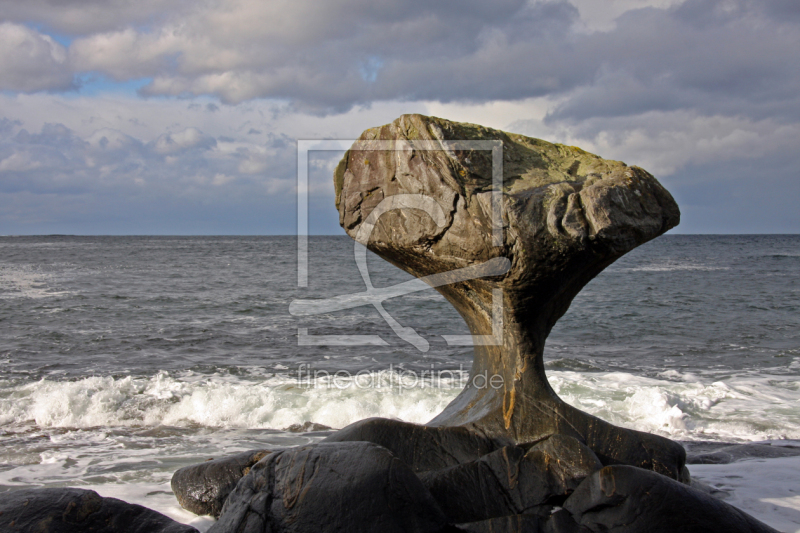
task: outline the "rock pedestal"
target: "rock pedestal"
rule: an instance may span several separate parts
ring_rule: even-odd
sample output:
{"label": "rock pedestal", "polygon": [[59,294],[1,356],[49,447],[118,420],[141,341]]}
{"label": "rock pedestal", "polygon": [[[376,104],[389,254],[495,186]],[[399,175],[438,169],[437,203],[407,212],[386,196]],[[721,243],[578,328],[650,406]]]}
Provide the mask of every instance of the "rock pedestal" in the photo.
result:
{"label": "rock pedestal", "polygon": [[[483,374],[496,380],[481,387],[471,381],[461,394],[428,426],[460,426],[523,445],[556,434],[568,435],[587,445],[604,464],[629,464],[679,479],[686,459],[683,447],[666,439],[614,426],[565,404],[547,383],[543,361],[545,341],[554,324],[565,313],[572,300],[586,284],[621,255],[679,224],[679,209],[670,194],[645,170],[597,157],[582,150],[470,124],[464,124],[418,115],[404,115],[390,124],[365,131],[337,167],[334,178],[341,225],[349,235],[386,260],[419,278],[470,268],[484,276],[435,287],[462,315],[476,341],[472,375]],[[500,258],[509,260],[506,267],[482,273]],[[494,141],[501,141],[502,149],[485,149]]]}

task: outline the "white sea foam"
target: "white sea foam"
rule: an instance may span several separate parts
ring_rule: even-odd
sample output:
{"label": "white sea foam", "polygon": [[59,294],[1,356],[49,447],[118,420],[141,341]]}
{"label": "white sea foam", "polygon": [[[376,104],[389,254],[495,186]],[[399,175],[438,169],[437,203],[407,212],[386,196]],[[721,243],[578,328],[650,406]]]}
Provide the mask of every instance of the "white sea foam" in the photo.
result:
{"label": "white sea foam", "polygon": [[[163,372],[151,377],[90,377],[74,381],[42,380],[21,385],[0,384],[0,425],[35,425],[39,427],[84,428],[103,426],[199,426],[233,428],[263,428],[280,429],[308,421],[339,428],[366,417],[380,416],[420,423],[426,422],[440,412],[458,393],[458,387],[417,387],[401,386],[402,376],[395,372],[382,371],[357,378],[320,378],[302,384],[296,377],[274,376],[258,379],[239,379],[224,375],[202,375],[190,373],[175,377]],[[455,379],[444,379],[442,384],[455,383]]]}
{"label": "white sea foam", "polygon": [[[378,416],[423,423],[434,417],[458,394],[462,376],[443,379],[439,387],[402,381],[408,377],[395,371],[381,371],[354,377],[322,377],[302,383],[293,375],[258,375],[258,371],[238,376],[223,374],[206,375],[189,372],[179,374],[159,373],[150,377],[89,377],[73,381],[44,380],[22,384],[0,381],[0,426],[53,428],[132,427],[182,426],[187,427],[282,429],[309,421],[339,429],[365,417]],[[800,384],[791,376],[739,376],[718,380],[670,371],[656,379],[619,372],[582,372],[549,370],[548,375],[554,390],[568,403],[615,424],[681,439],[736,440],[800,439]]]}
{"label": "white sea foam", "polygon": [[[320,378],[305,385],[292,375],[267,375],[256,369],[235,374],[161,373],[148,377],[89,377],[72,381],[0,382],[0,424],[6,431],[0,440],[13,439],[15,444],[1,447],[0,461],[14,467],[0,471],[0,485],[8,487],[45,486],[79,486],[153,508],[204,531],[212,524],[207,518],[195,517],[179,508],[168,486],[172,473],[182,466],[245,449],[296,445],[321,439],[319,434],[296,434],[255,429],[262,428],[282,429],[308,420],[338,428],[365,417],[382,416],[423,423],[435,416],[458,392],[459,375],[441,387],[400,387],[404,375],[387,371],[364,375],[359,387],[353,378]],[[584,410],[619,425],[682,439],[737,440],[800,439],[800,385],[791,377],[746,375],[717,380],[670,370],[653,379],[620,372],[548,371],[550,382],[563,399]],[[800,491],[796,479],[800,458],[745,461],[734,465],[691,465],[692,476],[733,493],[728,501],[783,531],[800,532]]]}
{"label": "white sea foam", "polygon": [[800,438],[800,397],[796,378],[789,376],[739,376],[717,381],[692,374],[682,374],[673,371],[661,374],[664,379],[649,378],[620,372],[602,373],[548,372],[553,389],[567,402],[585,411],[616,424],[634,429],[686,440],[730,440],[737,441]]}

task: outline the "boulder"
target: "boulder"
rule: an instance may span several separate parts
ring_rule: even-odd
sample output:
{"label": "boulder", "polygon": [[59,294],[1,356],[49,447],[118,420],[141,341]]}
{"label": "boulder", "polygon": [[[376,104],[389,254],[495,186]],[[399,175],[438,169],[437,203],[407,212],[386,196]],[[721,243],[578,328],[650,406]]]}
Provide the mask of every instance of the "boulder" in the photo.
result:
{"label": "boulder", "polygon": [[118,499],[101,497],[95,491],[73,488],[36,488],[3,493],[0,499],[0,532],[9,533],[198,533],[195,528],[177,522],[162,514],[139,505],[128,503]]}
{"label": "boulder", "polygon": [[590,448],[573,438],[565,435],[556,434],[541,441],[530,448],[525,457],[526,464],[530,465],[529,469],[544,473],[544,482],[549,487],[552,494],[548,499],[551,503],[559,504],[578,487],[587,476],[600,469],[603,465]]}
{"label": "boulder", "polygon": [[603,466],[590,449],[570,437],[555,435],[527,450],[518,446],[508,446],[484,456],[477,460],[441,470],[420,474],[421,479],[452,523],[460,524],[513,515],[548,514],[554,505],[560,505],[587,476]]}
{"label": "boulder", "polygon": [[[569,435],[591,448],[603,464],[629,464],[679,479],[685,463],[685,449],[668,439],[614,426],[564,403],[549,386],[542,357],[547,335],[581,289],[594,277],[625,253],[677,226],[681,214],[671,195],[644,169],[604,159],[583,150],[471,124],[465,124],[419,115],[403,115],[392,123],[365,131],[338,164],[333,177],[341,225],[352,238],[389,262],[436,287],[464,318],[475,341],[472,378],[460,395],[427,426],[468,428],[478,434],[524,445],[554,434]],[[408,341],[423,350],[428,342],[404,329],[399,330]]]}
{"label": "boulder", "polygon": [[389,450],[416,473],[440,469],[475,460],[500,448],[512,444],[509,439],[500,437],[492,438],[461,427],[430,427],[401,421],[378,418],[369,418],[354,423],[325,438],[323,442],[337,442],[362,441],[375,443]]}
{"label": "boulder", "polygon": [[252,466],[272,451],[268,450],[251,450],[227,457],[211,460],[182,468],[175,472],[171,481],[171,486],[181,506],[185,509],[198,515],[210,515],[217,518],[229,494],[243,476],[247,474]]}
{"label": "boulder", "polygon": [[626,533],[672,533],[678,531],[685,533],[777,533],[773,529],[740,510],[701,491],[656,473],[635,467],[618,465],[605,467],[588,477],[563,504],[563,509],[570,513],[577,523],[593,532]]}
{"label": "boulder", "polygon": [[374,532],[437,532],[446,527],[446,518],[428,491],[412,471],[385,448],[369,442],[339,442],[305,446],[272,453],[253,466],[249,474],[242,478],[228,498],[218,521],[209,529],[209,533],[258,533],[269,532],[316,533],[323,531]]}

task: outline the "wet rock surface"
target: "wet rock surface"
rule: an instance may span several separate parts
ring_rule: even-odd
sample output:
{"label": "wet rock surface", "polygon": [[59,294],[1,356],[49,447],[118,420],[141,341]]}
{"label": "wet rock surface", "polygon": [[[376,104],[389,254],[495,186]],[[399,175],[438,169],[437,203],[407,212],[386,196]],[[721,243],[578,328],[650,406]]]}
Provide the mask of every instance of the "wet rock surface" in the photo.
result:
{"label": "wet rock surface", "polygon": [[218,517],[229,494],[243,476],[247,474],[252,466],[272,451],[268,450],[253,450],[226,457],[209,460],[205,462],[179,469],[173,476],[171,482],[171,487],[182,507],[198,515],[209,515]]}
{"label": "wet rock surface", "polygon": [[441,470],[424,473],[420,477],[447,516],[450,522],[458,524],[514,515],[541,514],[549,515],[554,505],[560,505],[586,477],[602,466],[596,456],[586,447],[573,438],[560,435],[555,435],[527,450],[518,446],[508,446],[486,455],[477,460]]}
{"label": "wet rock surface", "polygon": [[4,533],[81,533],[89,532],[98,533],[198,533],[195,528],[177,522],[168,517],[139,505],[129,503],[113,498],[103,498],[94,491],[74,488],[41,488],[7,492],[0,495],[0,530]]}
{"label": "wet rock surface", "polygon": [[458,525],[458,529],[472,533],[590,533],[590,530],[576,523],[570,514],[562,509],[551,514],[546,515],[528,514],[518,515],[496,518],[488,520],[466,524]]}
{"label": "wet rock surface", "polygon": [[327,437],[324,442],[362,441],[375,443],[389,450],[398,458],[415,472],[422,472],[441,469],[475,460],[504,446],[511,445],[512,441],[506,438],[494,438],[459,427],[431,427],[399,421],[379,418],[370,418],[352,424]]}
{"label": "wet rock surface", "polygon": [[564,510],[570,513],[577,523],[593,532],[610,531],[621,533],[643,532],[664,533],[679,531],[690,533],[772,533],[776,531],[738,509],[703,492],[656,473],[629,466],[620,465],[605,467],[586,479],[564,503]]}
{"label": "wet rock surface", "polygon": [[447,524],[446,518],[428,491],[410,468],[381,446],[365,442],[340,442],[305,446],[273,453],[257,463],[228,497],[219,520],[208,533],[303,532],[335,531],[370,532],[440,532]]}

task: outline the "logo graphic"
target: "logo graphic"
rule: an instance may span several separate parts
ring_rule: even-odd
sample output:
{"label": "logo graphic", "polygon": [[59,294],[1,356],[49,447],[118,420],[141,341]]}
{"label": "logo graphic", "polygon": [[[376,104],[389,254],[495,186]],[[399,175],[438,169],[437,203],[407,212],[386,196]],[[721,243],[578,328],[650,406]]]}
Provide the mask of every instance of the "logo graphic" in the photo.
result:
{"label": "logo graphic", "polygon": [[[505,274],[510,268],[510,261],[504,257],[497,257],[480,264],[424,277],[384,288],[375,288],[372,284],[367,265],[367,245],[373,230],[382,215],[393,210],[413,209],[423,211],[441,228],[445,223],[445,215],[440,205],[431,197],[419,194],[401,194],[384,198],[372,211],[359,228],[355,240],[355,261],[367,289],[363,292],[322,299],[295,299],[288,309],[293,316],[310,316],[369,305],[373,305],[397,336],[424,352],[428,351],[430,343],[412,328],[403,326],[385,310],[382,304],[385,300],[419,291],[468,280]],[[421,150],[492,150],[492,225],[493,245],[502,245],[501,193],[502,189],[502,141],[417,141],[413,143],[389,141],[327,141],[298,141],[298,287],[308,287],[308,153],[313,150],[387,150],[406,151],[410,149]],[[494,288],[492,303],[492,335],[441,335],[448,345],[502,345],[503,313],[501,291]],[[388,345],[379,335],[310,335],[307,328],[298,328],[298,345]]]}

